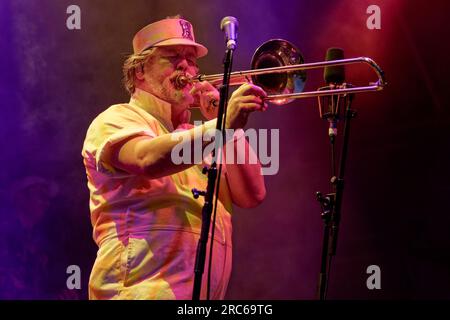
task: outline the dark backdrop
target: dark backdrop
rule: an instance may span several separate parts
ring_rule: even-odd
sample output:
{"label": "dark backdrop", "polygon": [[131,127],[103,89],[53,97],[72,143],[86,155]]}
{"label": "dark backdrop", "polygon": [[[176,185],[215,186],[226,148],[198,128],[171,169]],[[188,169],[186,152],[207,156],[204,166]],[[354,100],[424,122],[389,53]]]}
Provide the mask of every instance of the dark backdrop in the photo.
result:
{"label": "dark backdrop", "polygon": [[[41,229],[40,237],[47,239],[52,264],[59,266],[54,274],[65,285],[65,266],[75,264],[81,266],[83,281],[79,297],[86,298],[87,279],[97,250],[91,236],[86,179],[80,153],[86,130],[94,117],[111,104],[128,101],[129,97],[121,85],[121,65],[126,54],[130,53],[132,36],[140,28],[150,22],[179,13],[193,23],[197,40],[209,48],[209,55],[199,61],[203,73],[220,73],[224,45],[219,23],[224,15],[233,15],[239,19],[239,40],[233,70],[248,69],[253,52],[263,42],[271,38],[283,38],[297,44],[307,62],[322,61],[328,46],[344,47],[346,57],[370,56],[385,69],[389,85],[383,92],[359,94],[353,104],[359,115],[352,123],[341,228],[337,256],[334,261],[328,298],[339,299],[391,299],[450,298],[450,243],[448,197],[450,176],[448,168],[449,158],[448,52],[449,46],[448,1],[364,0],[320,1],[172,1],[85,1],[44,1],[6,0],[0,2],[0,68],[1,74],[0,99],[4,122],[0,127],[2,220],[7,224],[15,215],[14,192],[19,192],[27,176],[43,177],[56,191],[47,197],[51,200],[46,211],[53,230],[58,230],[59,237]],[[329,154],[326,123],[319,118],[315,99],[305,99],[253,115],[247,127],[280,130],[280,166],[278,174],[266,177],[267,199],[260,207],[250,210],[236,209],[234,220],[234,270],[227,297],[233,299],[314,299],[320,260],[322,224],[314,194],[317,190],[329,191]],[[347,69],[347,81],[364,85],[375,77],[367,68],[355,66]],[[66,29],[67,7],[76,3],[81,9],[81,30]],[[381,7],[381,30],[368,30],[366,8],[373,3]],[[381,290],[368,290],[366,269],[370,264],[381,267]],[[323,86],[322,71],[308,72],[307,90]],[[14,250],[23,238],[3,241],[6,248]]]}

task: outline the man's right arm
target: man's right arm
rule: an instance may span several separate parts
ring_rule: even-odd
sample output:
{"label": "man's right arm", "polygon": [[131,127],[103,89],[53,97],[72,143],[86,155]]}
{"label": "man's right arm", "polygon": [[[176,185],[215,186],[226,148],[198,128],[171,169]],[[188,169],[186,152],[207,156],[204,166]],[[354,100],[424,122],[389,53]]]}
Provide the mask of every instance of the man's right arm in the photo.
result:
{"label": "man's right arm", "polygon": [[[166,134],[156,137],[142,136],[134,136],[111,147],[110,160],[112,165],[117,168],[132,174],[145,175],[152,179],[161,177],[171,175],[184,170],[194,165],[194,161],[187,163],[175,164],[171,157],[173,148],[180,143],[191,144],[187,147],[194,151],[193,146],[199,143],[204,147],[210,141],[203,142],[203,136],[207,130],[216,129],[216,119],[205,122],[201,127],[201,135],[194,131],[200,129],[198,127],[179,132]],[[200,139],[200,142],[195,142],[195,139]]]}

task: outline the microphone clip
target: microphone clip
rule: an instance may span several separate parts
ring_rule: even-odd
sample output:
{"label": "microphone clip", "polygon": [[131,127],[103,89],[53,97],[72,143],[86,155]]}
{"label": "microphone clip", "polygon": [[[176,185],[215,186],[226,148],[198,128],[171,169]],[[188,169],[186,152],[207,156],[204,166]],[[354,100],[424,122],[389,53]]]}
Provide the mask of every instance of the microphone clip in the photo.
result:
{"label": "microphone clip", "polygon": [[[353,98],[354,94],[343,93],[345,94],[337,94],[321,96],[318,96],[318,102],[319,112],[320,118],[329,122],[328,136],[332,137],[337,137],[337,122],[340,120],[342,111]],[[323,91],[339,89],[343,89],[353,87],[353,85],[346,83],[338,84],[334,83],[330,83],[329,85],[319,88],[318,91]]]}

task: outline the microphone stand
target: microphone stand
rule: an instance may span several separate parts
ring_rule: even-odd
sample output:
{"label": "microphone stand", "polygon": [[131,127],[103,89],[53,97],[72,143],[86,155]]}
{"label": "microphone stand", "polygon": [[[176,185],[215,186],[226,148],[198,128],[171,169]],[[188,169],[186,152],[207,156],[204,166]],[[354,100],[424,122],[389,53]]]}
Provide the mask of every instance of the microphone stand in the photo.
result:
{"label": "microphone stand", "polygon": [[[356,111],[352,110],[351,107],[354,96],[352,93],[344,96],[335,95],[331,96],[331,111],[322,115],[322,106],[319,99],[319,107],[321,118],[329,121],[329,133],[331,149],[331,159],[332,177],[330,181],[332,185],[333,192],[323,196],[321,192],[316,192],[316,198],[319,202],[321,207],[321,217],[324,222],[324,229],[321,256],[321,263],[318,284],[318,298],[325,301],[328,285],[332,258],[336,253],[338,234],[341,215],[341,209],[343,196],[345,167],[347,155],[350,130],[350,120],[356,116]],[[345,106],[345,113],[343,141],[339,166],[339,173],[337,178],[335,171],[335,138],[337,134],[337,122],[339,119],[339,106],[341,97]],[[321,90],[330,90],[329,86],[318,89]],[[352,87],[348,84],[343,87]]]}
{"label": "microphone stand", "polygon": [[[211,221],[211,216],[213,209],[213,202],[214,192],[218,197],[219,184],[215,182],[218,180],[217,169],[217,155],[221,154],[222,141],[224,141],[225,134],[224,125],[225,124],[224,117],[226,113],[226,109],[228,102],[228,96],[230,76],[232,64],[234,48],[227,48],[224,60],[224,66],[223,83],[220,89],[220,98],[219,105],[216,128],[216,134],[220,132],[222,137],[215,136],[215,147],[213,150],[213,159],[210,168],[203,168],[203,173],[208,175],[207,191],[200,191],[194,188],[192,191],[194,198],[198,198],[200,196],[204,196],[205,201],[202,210],[202,221],[201,232],[197,247],[194,271],[194,280],[192,300],[200,300],[200,295],[202,284],[202,276],[204,272],[204,268],[206,256],[206,252]],[[210,298],[208,293],[207,299]],[[218,208],[214,207],[215,211]]]}

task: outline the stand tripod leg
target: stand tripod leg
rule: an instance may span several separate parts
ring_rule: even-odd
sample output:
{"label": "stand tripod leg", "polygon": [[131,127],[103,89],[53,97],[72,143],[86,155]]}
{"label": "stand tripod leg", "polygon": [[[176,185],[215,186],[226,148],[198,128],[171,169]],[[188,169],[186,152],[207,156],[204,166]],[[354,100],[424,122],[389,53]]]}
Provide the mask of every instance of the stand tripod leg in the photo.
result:
{"label": "stand tripod leg", "polygon": [[330,235],[331,227],[330,220],[334,205],[335,194],[327,194],[324,198],[320,192],[317,192],[316,195],[317,201],[319,201],[322,210],[321,215],[324,222],[324,227],[322,247],[321,258],[321,266],[319,276],[317,296],[319,300],[325,300],[327,288],[328,278],[328,270],[330,255],[329,257]]}

